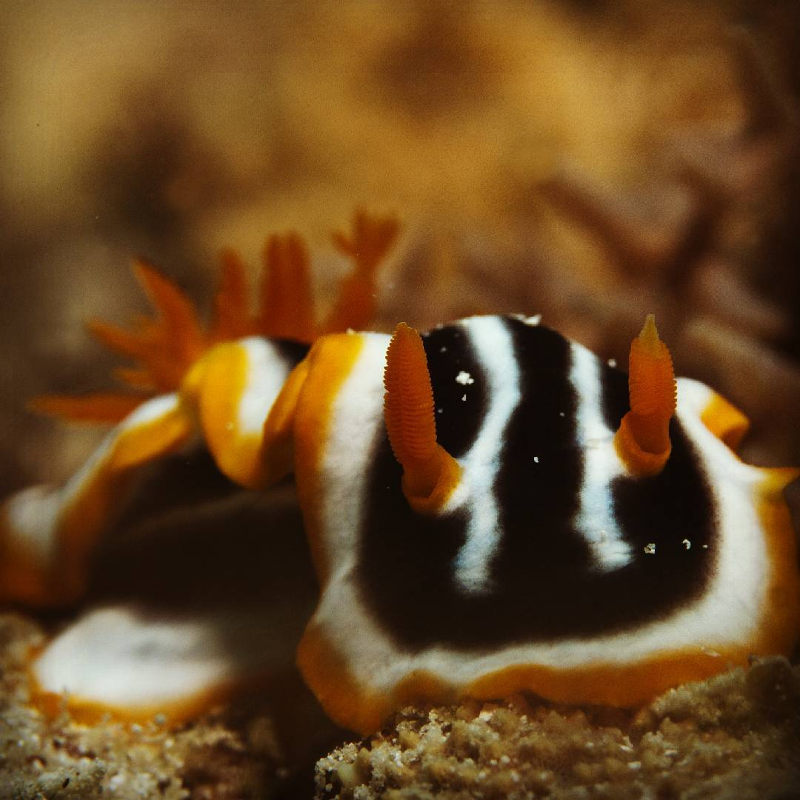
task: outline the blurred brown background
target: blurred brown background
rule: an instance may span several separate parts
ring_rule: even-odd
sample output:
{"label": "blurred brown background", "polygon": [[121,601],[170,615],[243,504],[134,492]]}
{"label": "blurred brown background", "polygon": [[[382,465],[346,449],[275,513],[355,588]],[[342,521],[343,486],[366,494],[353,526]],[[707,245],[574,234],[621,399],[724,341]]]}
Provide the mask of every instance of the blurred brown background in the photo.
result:
{"label": "blurred brown background", "polygon": [[646,311],[655,311],[680,373],[704,379],[739,403],[756,422],[746,456],[761,463],[800,463],[800,400],[798,115],[800,6],[793,2],[682,3],[664,0],[447,2],[434,0],[198,3],[63,1],[3,4],[0,10],[0,218],[0,337],[0,488],[6,491],[31,481],[61,478],[78,463],[100,434],[36,418],[24,410],[25,399],[39,392],[87,390],[107,386],[112,359],[86,337],[81,321],[96,315],[122,322],[145,307],[128,269],[131,255],[145,255],[207,304],[221,246],[238,246],[255,273],[265,234],[296,227],[311,243],[321,308],[345,265],[329,243],[329,231],[347,226],[354,206],[399,214],[406,233],[382,277],[379,328],[388,329],[401,318],[422,327],[474,312],[543,312],[543,321],[622,363]]}

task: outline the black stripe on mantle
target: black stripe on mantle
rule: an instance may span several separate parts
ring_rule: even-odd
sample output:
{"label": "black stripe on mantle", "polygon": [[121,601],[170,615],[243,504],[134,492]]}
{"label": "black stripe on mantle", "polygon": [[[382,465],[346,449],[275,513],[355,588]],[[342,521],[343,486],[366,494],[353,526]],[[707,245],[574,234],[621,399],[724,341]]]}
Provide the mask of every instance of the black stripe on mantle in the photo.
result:
{"label": "black stripe on mantle", "polygon": [[[465,592],[453,578],[453,562],[465,538],[466,511],[431,518],[412,512],[400,489],[401,472],[384,435],[378,444],[367,488],[368,502],[360,532],[355,577],[362,600],[397,645],[412,652],[435,644],[465,651],[516,643],[592,636],[629,629],[664,616],[702,595],[709,578],[715,535],[712,498],[693,446],[682,426],[674,418],[671,425],[673,453],[661,475],[645,479],[616,478],[611,487],[615,513],[634,555],[631,564],[605,573],[593,568],[586,541],[573,526],[584,456],[575,441],[576,394],[569,380],[570,344],[553,330],[506,318],[520,368],[521,400],[509,423],[501,465],[494,481],[503,533],[491,568],[491,589],[478,595]],[[432,331],[424,340],[432,377],[440,442],[454,455],[463,456],[478,433],[486,412],[484,367],[478,363],[461,326],[449,326]],[[604,415],[615,426],[627,409],[627,376],[603,363],[599,370]],[[473,377],[467,402],[453,377],[463,369]],[[656,543],[655,553],[644,552],[649,543]]]}

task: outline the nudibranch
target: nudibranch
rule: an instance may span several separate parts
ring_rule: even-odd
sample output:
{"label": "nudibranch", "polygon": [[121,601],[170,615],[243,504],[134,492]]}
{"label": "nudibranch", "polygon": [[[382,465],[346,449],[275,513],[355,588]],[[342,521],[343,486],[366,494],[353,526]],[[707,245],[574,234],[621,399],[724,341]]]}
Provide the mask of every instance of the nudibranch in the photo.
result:
{"label": "nudibranch", "polygon": [[[1,588],[6,598],[44,604],[70,600],[81,593],[89,553],[143,467],[200,440],[223,473],[242,486],[263,491],[292,473],[320,590],[318,604],[297,647],[297,663],[306,681],[335,722],[361,733],[373,732],[389,714],[410,702],[450,702],[462,697],[493,698],[523,690],[566,703],[636,706],[670,686],[715,674],[756,654],[791,653],[800,632],[800,591],[795,536],[782,491],[799,470],[758,468],[743,463],[734,451],[749,425],[744,415],[703,383],[674,376],[669,353],[650,316],[631,346],[629,375],[528,316],[475,316],[421,334],[402,322],[392,335],[352,330],[363,325],[375,269],[397,233],[393,222],[358,216],[353,235],[337,240],[357,265],[327,323],[316,328],[309,305],[304,249],[294,236],[271,240],[261,314],[255,320],[247,314],[241,268],[230,254],[211,328],[200,328],[186,299],[149,267],[140,273],[163,317],[133,334],[101,325],[94,331],[147,368],[125,373],[130,382],[163,393],[129,411],[84,469],[59,490],[29,489],[3,505]],[[91,685],[73,689],[66,677],[64,647],[98,639],[86,631],[99,624],[96,612],[58,636],[32,666],[44,690],[71,689],[74,700],[131,712],[157,707],[153,692],[112,701]],[[84,400],[50,399],[44,405],[65,415],[111,417],[130,410],[112,395]],[[214,670],[172,692],[202,696],[223,680]]]}

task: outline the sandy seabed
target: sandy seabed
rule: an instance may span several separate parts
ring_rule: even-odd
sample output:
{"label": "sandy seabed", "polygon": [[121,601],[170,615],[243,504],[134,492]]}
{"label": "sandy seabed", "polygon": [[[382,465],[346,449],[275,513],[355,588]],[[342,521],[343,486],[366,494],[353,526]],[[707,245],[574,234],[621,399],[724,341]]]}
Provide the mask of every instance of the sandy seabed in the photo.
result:
{"label": "sandy seabed", "polygon": [[50,719],[28,704],[30,689],[25,667],[27,654],[43,640],[40,624],[22,616],[7,614],[0,619],[0,799],[17,800],[116,798],[212,799],[302,797],[404,800],[488,798],[659,798],[706,798],[740,800],[786,800],[800,796],[800,668],[781,658],[764,659],[714,678],[669,691],[638,712],[560,707],[519,695],[497,703],[466,702],[455,707],[405,708],[374,736],[357,741],[326,725],[318,711],[301,702],[294,710],[295,721],[303,718],[310,747],[298,744],[298,729],[289,730],[275,709],[249,699],[173,729],[158,718],[138,725],[108,718],[87,726],[64,711]]}

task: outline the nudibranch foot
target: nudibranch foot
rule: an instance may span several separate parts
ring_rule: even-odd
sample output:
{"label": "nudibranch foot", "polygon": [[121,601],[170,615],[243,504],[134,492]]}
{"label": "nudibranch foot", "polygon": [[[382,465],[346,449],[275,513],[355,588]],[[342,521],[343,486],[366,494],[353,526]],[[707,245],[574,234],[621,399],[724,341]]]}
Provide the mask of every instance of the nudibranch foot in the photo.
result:
{"label": "nudibranch foot", "polygon": [[[119,522],[93,560],[93,572],[87,603],[32,661],[29,668],[34,703],[45,711],[68,708],[73,717],[88,722],[103,714],[141,723],[158,715],[172,725],[206,711],[224,701],[255,691],[269,698],[292,672],[296,644],[315,601],[314,579],[303,536],[302,522],[292,485],[287,482],[267,493],[244,491],[223,479],[205,453],[196,449],[158,464],[147,479],[148,514],[133,508]],[[190,486],[164,487],[188,479],[204,486],[207,496]]]}

